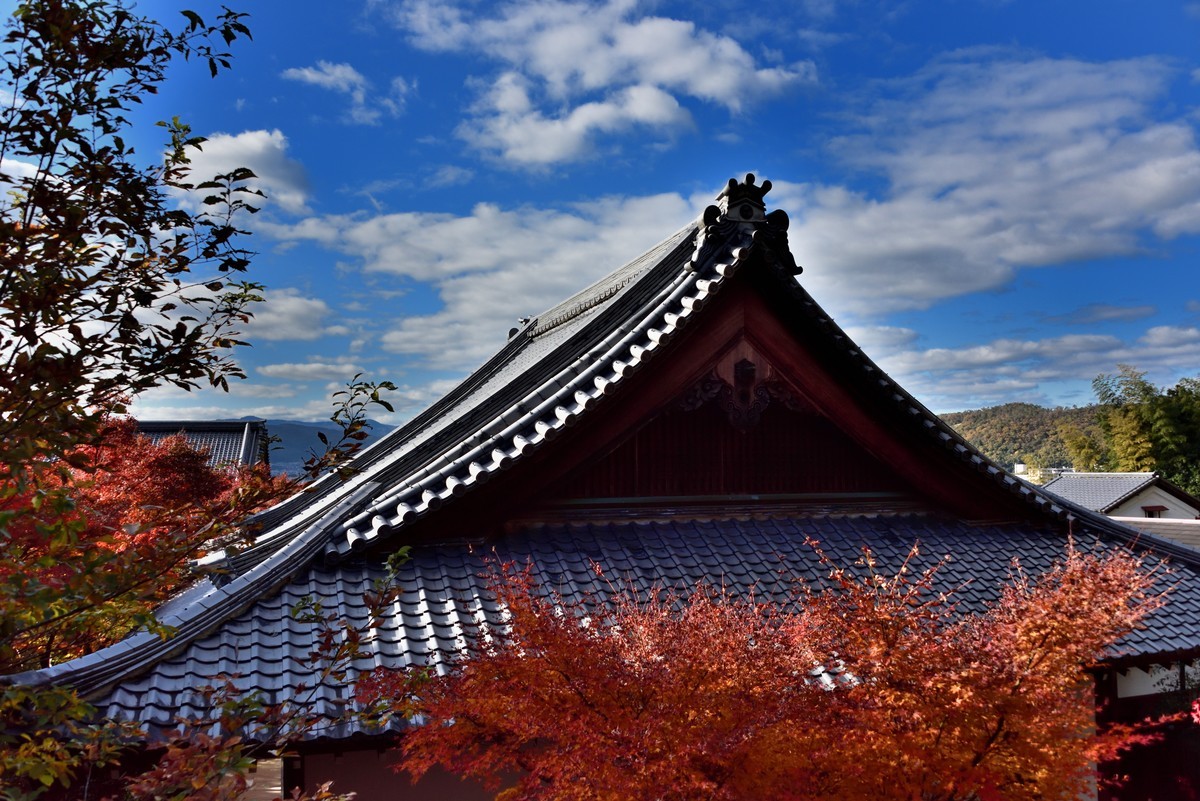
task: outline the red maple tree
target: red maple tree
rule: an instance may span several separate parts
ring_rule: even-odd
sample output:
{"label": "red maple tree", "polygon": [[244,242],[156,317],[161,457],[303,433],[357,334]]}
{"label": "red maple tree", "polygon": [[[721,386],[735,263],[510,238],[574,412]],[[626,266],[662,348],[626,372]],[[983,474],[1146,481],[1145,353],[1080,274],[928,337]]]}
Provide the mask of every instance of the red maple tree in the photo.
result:
{"label": "red maple tree", "polygon": [[361,702],[421,715],[424,723],[401,740],[402,766],[418,778],[435,765],[484,781],[504,799],[661,799],[668,801],[699,799],[921,799],[925,801],[1079,798],[1093,784],[1096,763],[1147,737],[1139,728],[1095,730],[1093,686],[1086,669],[1161,602],[1152,572],[1123,550],[1090,555],[1071,548],[1056,567],[1034,580],[1017,570],[988,610],[966,615],[935,585],[936,569],[915,572],[910,561],[893,574],[880,574],[869,551],[851,570],[829,565],[833,587],[819,592],[798,584],[788,605],[764,604],[699,586],[688,596],[620,592],[607,602],[572,603],[539,587],[528,571],[498,568],[490,584],[509,616],[503,629],[481,632],[449,675],[433,678],[428,671],[376,671],[357,687]]}
{"label": "red maple tree", "polygon": [[6,515],[6,552],[0,560],[0,580],[9,591],[0,596],[13,602],[6,611],[15,630],[6,632],[4,672],[62,661],[116,641],[134,628],[150,623],[153,608],[193,578],[188,563],[214,544],[233,535],[236,525],[253,511],[295,489],[295,483],[283,477],[272,477],[265,466],[210,467],[208,455],[178,434],[155,442],[140,434],[132,418],[112,418],[104,426],[97,444],[78,447],[58,463],[44,465],[42,481],[20,493],[15,485],[0,493],[0,515]]}

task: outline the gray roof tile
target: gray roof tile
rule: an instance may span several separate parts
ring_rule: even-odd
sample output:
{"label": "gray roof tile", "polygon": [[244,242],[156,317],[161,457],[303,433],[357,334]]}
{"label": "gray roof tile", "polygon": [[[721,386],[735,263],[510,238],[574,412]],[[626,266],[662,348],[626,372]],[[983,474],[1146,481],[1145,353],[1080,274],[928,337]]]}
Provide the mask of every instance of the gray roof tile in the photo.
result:
{"label": "gray roof tile", "polygon": [[1153,485],[1157,477],[1156,473],[1064,473],[1043,485],[1043,489],[1069,501],[1095,511],[1104,512],[1115,507],[1125,499],[1147,487]]}
{"label": "gray roof tile", "polygon": [[[419,602],[395,604],[369,645],[370,656],[351,667],[347,682],[378,665],[443,664],[478,626],[477,611],[495,623],[501,615],[482,578],[491,565],[507,562],[531,566],[543,585],[574,599],[605,597],[613,587],[633,587],[642,592],[665,586],[685,592],[703,581],[738,593],[782,599],[797,578],[821,584],[825,572],[804,540],[811,536],[841,564],[851,564],[864,546],[872,548],[884,571],[896,567],[914,542],[921,543],[917,566],[931,565],[944,555],[955,555],[942,569],[938,586],[962,588],[957,599],[965,609],[980,610],[995,599],[1015,557],[1034,575],[1064,555],[1065,541],[1057,527],[1021,525],[976,526],[936,517],[880,516],[754,520],[678,521],[540,525],[523,529],[466,558],[467,590],[450,594],[441,589],[446,562],[459,563],[463,555],[444,546],[417,548],[397,580]],[[311,585],[340,586],[342,591],[331,596],[328,612],[359,621],[366,615],[358,589],[385,574],[381,558],[330,568],[314,566],[272,598],[266,598],[228,622],[225,631],[195,640],[183,652],[159,663],[149,674],[122,682],[103,698],[104,711],[168,729],[180,704],[199,703],[188,696],[219,671],[234,675],[237,686],[285,696],[296,683],[315,684],[318,671],[306,661],[315,632],[308,625],[288,620],[289,636],[267,635],[257,621],[297,602]],[[1156,614],[1149,627],[1127,637],[1113,654],[1123,656],[1200,649],[1200,630],[1190,623],[1200,618],[1200,567],[1176,563],[1168,606]],[[317,697],[327,710],[342,710],[345,686],[320,687]],[[343,724],[331,722],[325,736],[349,736],[355,732]],[[1076,532],[1081,547],[1094,547],[1100,532]],[[230,632],[245,632],[241,642],[229,642]],[[646,558],[631,558],[633,548],[648,554]]]}
{"label": "gray roof tile", "polygon": [[138,430],[155,443],[181,433],[193,447],[207,452],[210,466],[217,467],[232,465],[251,465],[268,461],[268,435],[265,421],[138,421]]}

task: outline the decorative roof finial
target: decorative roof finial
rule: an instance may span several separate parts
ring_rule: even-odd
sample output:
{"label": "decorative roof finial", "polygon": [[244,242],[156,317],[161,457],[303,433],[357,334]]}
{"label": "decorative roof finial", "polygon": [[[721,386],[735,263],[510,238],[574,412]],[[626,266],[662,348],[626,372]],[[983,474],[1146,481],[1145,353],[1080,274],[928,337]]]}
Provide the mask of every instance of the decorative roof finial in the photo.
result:
{"label": "decorative roof finial", "polygon": [[702,216],[703,225],[691,261],[691,270],[696,271],[707,269],[719,252],[726,250],[732,254],[736,248],[749,247],[755,242],[762,242],[761,250],[769,261],[777,264],[793,276],[802,272],[788,248],[787,233],[789,222],[786,212],[779,209],[767,214],[763,196],[773,187],[769,179],[757,186],[754,173],[747,173],[741,184],[732,177],[717,198],[717,204],[708,206]]}
{"label": "decorative roof finial", "polygon": [[724,214],[730,218],[750,222],[763,221],[766,207],[763,199],[766,193],[770,191],[772,184],[768,179],[760,186],[755,185],[755,177],[753,173],[747,173],[743,182],[739,183],[733,178],[729,179],[728,186],[718,195],[718,201]]}

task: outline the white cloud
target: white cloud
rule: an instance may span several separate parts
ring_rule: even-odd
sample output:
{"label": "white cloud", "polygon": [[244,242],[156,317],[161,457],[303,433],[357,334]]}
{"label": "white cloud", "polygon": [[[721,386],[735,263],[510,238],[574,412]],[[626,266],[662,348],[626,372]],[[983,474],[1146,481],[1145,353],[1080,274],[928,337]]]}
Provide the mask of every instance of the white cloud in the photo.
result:
{"label": "white cloud", "polygon": [[1029,59],[973,53],[935,64],[891,89],[901,96],[869,105],[859,133],[833,142],[834,149],[852,168],[877,172],[888,181],[884,195],[874,196],[833,185],[803,185],[777,181],[772,200],[793,213],[792,246],[802,264],[813,265],[804,281],[823,302],[862,314],[922,308],[941,299],[999,287],[1010,281],[1018,269],[1138,251],[1149,234],[1165,237],[1200,232],[1200,155],[1194,130],[1187,122],[1152,120],[1149,103],[1161,93],[1170,72],[1153,58],[1097,64],[1069,60]]}
{"label": "white cloud", "polygon": [[[273,205],[289,213],[300,214],[308,212],[309,185],[303,166],[287,156],[287,139],[280,130],[248,130],[238,134],[216,133],[209,136],[199,151],[191,156],[191,172],[194,182],[200,182],[218,174],[230,172],[239,167],[249,168],[258,176],[246,183],[249,187],[263,191],[266,195],[265,203]],[[200,207],[200,197],[191,199],[193,206]],[[262,199],[252,199],[251,205],[263,205]]]}
{"label": "white cloud", "polygon": [[388,93],[376,94],[369,80],[349,63],[336,63],[320,60],[314,66],[285,69],[280,77],[316,86],[349,96],[351,103],[347,116],[348,121],[360,124],[377,125],[384,115],[395,117],[403,111],[406,98],[413,87],[402,77],[396,77],[391,80]]}
{"label": "white cloud", "polygon": [[289,68],[283,71],[282,77],[321,87],[342,93],[354,95],[356,102],[363,103],[368,82],[365,77],[349,64],[336,64],[321,60],[315,67]]}
{"label": "white cloud", "polygon": [[0,161],[0,173],[8,177],[21,178],[32,178],[38,174],[38,168],[35,164],[17,159],[11,158],[2,158]]}
{"label": "white cloud", "polygon": [[462,185],[470,182],[474,176],[474,172],[469,169],[453,165],[444,165],[437,169],[426,182],[426,186],[430,188],[438,188]]}
{"label": "white cloud", "polygon": [[342,360],[326,361],[314,360],[302,363],[283,363],[258,366],[256,372],[266,377],[297,381],[328,381],[332,380],[345,381],[360,373],[364,372],[361,366]]}
{"label": "white cloud", "polygon": [[[1083,404],[1090,379],[1122,360],[1168,376],[1200,362],[1194,328],[1150,328],[1140,340],[1101,335],[1006,337],[957,348],[920,349],[911,329],[876,324],[888,312],[926,308],[940,300],[1005,287],[1021,269],[1135,252],[1162,238],[1200,229],[1200,215],[1188,216],[1200,200],[1200,150],[1189,122],[1156,118],[1151,109],[1171,73],[1154,59],[1097,64],[992,53],[968,53],[936,64],[898,85],[901,100],[868,102],[857,133],[832,144],[849,167],[882,176],[884,189],[874,194],[841,186],[791,183],[774,174],[770,203],[792,214],[791,247],[806,269],[801,281],[834,316],[856,324],[850,333],[906,386],[938,409],[1021,398],[1045,403],[1047,388],[1075,382]],[[538,313],[638,254],[711,203],[711,194],[611,198],[562,210],[480,204],[467,215],[408,213],[314,217],[270,229],[280,240],[310,240],[336,251],[383,279],[429,283],[443,302],[439,311],[401,319],[379,337],[383,348],[447,370],[470,370],[502,345],[517,317]],[[1155,311],[1147,305],[1092,304],[1044,322],[1079,324],[1140,319]],[[494,103],[513,115],[541,113],[515,73],[511,92]]]}
{"label": "white cloud", "polygon": [[506,210],[491,204],[478,204],[469,216],[428,213],[399,213],[365,217],[335,216],[307,219],[290,226],[272,226],[271,235],[284,240],[309,239],[359,259],[365,271],[433,283],[445,306],[434,314],[404,318],[382,337],[383,348],[452,370],[469,370],[501,346],[517,318],[538,313],[617,268],[696,216],[703,203],[671,194],[644,197],[603,199],[561,210],[519,208]]}
{"label": "white cloud", "polygon": [[602,100],[584,103],[557,117],[546,117],[530,100],[525,79],[515,73],[508,73],[500,78],[480,105],[484,113],[459,127],[458,132],[463,139],[484,151],[496,149],[505,160],[525,166],[542,166],[579,159],[591,153],[594,135],[618,133],[637,127],[668,131],[689,125],[692,118],[671,95],[652,86],[640,85],[620,90]]}
{"label": "white cloud", "polygon": [[893,353],[916,342],[919,336],[918,332],[909,328],[890,326],[848,326],[845,330],[846,334],[865,352],[871,353],[877,357],[886,353]]}
{"label": "white cloud", "polygon": [[1155,355],[1173,354],[1180,349],[1190,352],[1200,345],[1200,330],[1194,327],[1182,326],[1164,326],[1151,327],[1139,340],[1139,344],[1147,348],[1155,349]]}
{"label": "white cloud", "polygon": [[283,341],[287,340],[310,341],[333,335],[346,334],[344,326],[326,326],[324,322],[331,312],[327,303],[319,298],[304,297],[295,288],[265,289],[263,302],[254,305],[251,310],[254,315],[244,332],[249,340]]}
{"label": "white cloud", "polygon": [[1154,380],[1169,384],[1196,372],[1195,364],[1200,363],[1200,328],[1181,326],[1154,326],[1129,341],[1110,335],[1073,335],[1022,340],[1003,339],[957,348],[913,349],[875,356],[880,366],[914,394],[936,410],[954,410],[972,406],[996,404],[1019,399],[1042,404],[1062,396],[1064,387],[1074,386],[1084,388],[1075,398],[1080,405],[1095,401],[1087,388],[1096,375],[1113,372],[1120,363],[1133,364],[1148,372]]}
{"label": "white cloud", "polygon": [[[151,389],[134,398],[130,406],[131,415],[140,420],[184,419],[195,420],[229,419],[250,415],[262,417],[273,416],[294,417],[300,411],[295,400],[285,404],[274,403],[263,407],[261,399],[271,399],[277,402],[296,398],[300,390],[296,385],[250,381],[230,381],[228,392],[206,387],[190,391],[168,386]],[[325,399],[323,407],[316,416],[327,417],[329,403]],[[285,409],[293,409],[285,415],[277,413]]]}
{"label": "white cloud", "polygon": [[[752,56],[734,39],[700,29],[690,21],[643,15],[632,0],[551,3],[529,0],[506,4],[488,17],[476,6],[466,8],[444,0],[408,0],[390,9],[392,21],[409,35],[413,45],[427,50],[483,54],[504,66],[474,109],[474,117],[459,129],[460,136],[486,152],[496,152],[518,165],[533,166],[581,159],[591,154],[594,135],[619,133],[637,124],[675,131],[689,124],[691,117],[679,104],[680,96],[720,105],[735,113],[751,103],[815,80],[815,69],[809,61],[786,66],[759,67]],[[544,149],[535,148],[527,137],[545,137]]]}
{"label": "white cloud", "polygon": [[[231,405],[228,400],[216,397],[208,397],[209,403],[174,404],[138,399],[130,407],[131,415],[140,420],[212,420],[235,419],[246,416],[263,418],[308,421],[323,420],[329,418],[331,407],[328,399],[318,399],[300,403]],[[380,415],[372,415],[377,419],[381,419]]]}

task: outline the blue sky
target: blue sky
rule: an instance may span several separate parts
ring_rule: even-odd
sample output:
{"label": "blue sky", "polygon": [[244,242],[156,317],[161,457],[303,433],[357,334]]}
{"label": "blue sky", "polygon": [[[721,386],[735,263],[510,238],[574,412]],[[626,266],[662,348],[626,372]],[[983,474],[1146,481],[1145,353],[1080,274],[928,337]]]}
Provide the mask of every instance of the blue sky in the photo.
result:
{"label": "blue sky", "polygon": [[[254,40],[236,45],[234,70],[213,80],[193,64],[174,69],[162,93],[145,104],[146,121],[177,115],[210,138],[197,170],[251,166],[270,198],[251,224],[257,256],[250,276],[270,287],[239,355],[250,377],[227,393],[155,391],[137,400],[133,411],[144,418],[241,416],[324,418],[330,392],[356,373],[397,383],[395,423],[423,408],[503,344],[508,328],[621,265],[701,212],[729,177],[752,171],[776,184],[768,204],[787,210],[802,283],[875,360],[933,410],[943,412],[1016,401],[1070,405],[1091,402],[1090,379],[1130,362],[1161,384],[1200,373],[1200,287],[1193,275],[1200,243],[1200,4],[1159,0],[991,0],[739,2],[476,2],[472,0],[293,0],[248,4]],[[173,17],[179,6],[166,1],[141,3],[144,13]],[[142,148],[153,153],[155,131],[143,129]]]}

